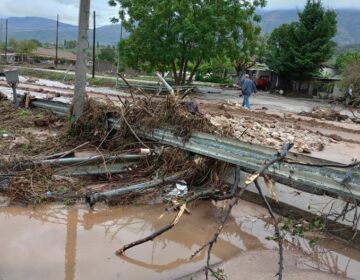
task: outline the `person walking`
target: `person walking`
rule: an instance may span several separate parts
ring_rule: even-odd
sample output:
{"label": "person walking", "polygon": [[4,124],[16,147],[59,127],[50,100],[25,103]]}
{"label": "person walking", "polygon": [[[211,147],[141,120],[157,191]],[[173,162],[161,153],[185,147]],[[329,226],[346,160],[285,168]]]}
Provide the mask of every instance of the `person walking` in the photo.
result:
{"label": "person walking", "polygon": [[250,104],[249,99],[252,93],[256,93],[257,91],[255,83],[250,79],[248,74],[246,74],[245,77],[244,81],[242,86],[243,100],[242,106],[246,108],[250,109]]}

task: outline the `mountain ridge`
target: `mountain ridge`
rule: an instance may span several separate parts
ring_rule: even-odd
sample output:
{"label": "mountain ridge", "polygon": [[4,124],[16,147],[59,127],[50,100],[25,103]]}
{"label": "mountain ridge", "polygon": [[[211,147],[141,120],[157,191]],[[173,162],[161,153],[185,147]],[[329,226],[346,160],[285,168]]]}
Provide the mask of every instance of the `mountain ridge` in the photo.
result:
{"label": "mountain ridge", "polygon": [[[51,43],[55,42],[56,32],[56,20],[39,17],[9,17],[9,38],[14,38],[19,40],[30,39],[36,39],[43,43],[47,42]],[[360,9],[336,9],[338,16],[338,32],[334,39],[339,45],[360,44]],[[275,28],[282,24],[291,22],[297,20],[297,9],[289,9],[285,10],[260,10],[256,12],[262,17],[261,26],[264,33],[269,33]],[[97,40],[102,45],[116,45],[120,37],[120,24],[109,24],[97,28]],[[77,26],[60,22],[59,31],[59,38],[60,42],[67,40],[77,40]],[[1,36],[3,42],[4,36],[5,25],[3,20]],[[126,39],[129,35],[124,29],[123,36]],[[92,28],[89,31],[89,42],[92,37]]]}
{"label": "mountain ridge", "polygon": [[[54,43],[56,39],[56,20],[39,17],[8,17],[8,38],[14,38],[18,40],[35,39],[43,43]],[[120,24],[108,24],[110,25],[101,26],[96,29],[97,41],[103,45],[114,45],[119,41],[120,35]],[[62,42],[65,40],[77,40],[78,26],[59,22],[59,41]],[[5,27],[5,22],[3,17],[2,19],[2,30],[1,35],[2,41],[4,41]],[[89,42],[91,42],[92,34],[93,30],[89,28]],[[128,37],[128,34],[124,29],[123,34],[124,39]]]}

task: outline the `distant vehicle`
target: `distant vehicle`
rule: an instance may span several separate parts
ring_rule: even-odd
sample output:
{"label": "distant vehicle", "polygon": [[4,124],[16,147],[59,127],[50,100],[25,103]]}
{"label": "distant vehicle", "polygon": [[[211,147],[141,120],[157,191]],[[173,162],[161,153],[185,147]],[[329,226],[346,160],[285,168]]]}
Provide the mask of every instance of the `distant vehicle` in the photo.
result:
{"label": "distant vehicle", "polygon": [[264,75],[265,76],[260,76],[259,79],[256,80],[256,85],[258,89],[267,90],[268,90],[269,81],[269,77]]}

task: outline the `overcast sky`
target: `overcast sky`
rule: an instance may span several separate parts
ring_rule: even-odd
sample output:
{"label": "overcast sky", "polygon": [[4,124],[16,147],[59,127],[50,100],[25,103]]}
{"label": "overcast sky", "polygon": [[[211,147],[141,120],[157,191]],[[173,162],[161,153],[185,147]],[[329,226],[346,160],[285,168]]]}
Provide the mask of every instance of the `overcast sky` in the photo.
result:
{"label": "overcast sky", "polygon": [[[35,16],[56,19],[56,14],[59,13],[62,22],[73,24],[77,24],[79,0],[0,0],[0,16],[4,17],[17,16]],[[96,10],[98,15],[97,18],[98,25],[105,25],[110,23],[109,19],[117,14],[117,8],[108,6],[107,0],[91,0],[92,6],[91,10]],[[302,8],[307,0],[269,0],[266,9],[279,9]],[[323,0],[325,6],[335,8],[355,8],[360,9],[360,0]]]}

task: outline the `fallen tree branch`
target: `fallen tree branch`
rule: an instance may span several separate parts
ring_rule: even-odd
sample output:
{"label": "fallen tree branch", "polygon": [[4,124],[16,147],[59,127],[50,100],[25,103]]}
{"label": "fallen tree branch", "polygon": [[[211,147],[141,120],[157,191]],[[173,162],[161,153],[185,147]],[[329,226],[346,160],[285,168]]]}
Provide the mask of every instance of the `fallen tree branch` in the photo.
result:
{"label": "fallen tree branch", "polygon": [[[232,209],[237,203],[247,188],[250,184],[256,182],[259,177],[264,175],[265,171],[271,166],[276,163],[284,159],[293,145],[292,143],[287,143],[283,145],[283,150],[275,155],[273,159],[268,162],[255,173],[247,178],[245,182],[245,186],[239,191],[238,186],[240,178],[240,168],[238,165],[235,174],[235,181],[231,192],[232,196],[231,201],[225,213],[222,217],[220,225],[218,229],[215,233],[213,238],[198,249],[191,257],[192,258],[202,251],[204,248],[208,247],[207,261],[206,263],[205,272],[206,280],[208,280],[208,272],[211,271],[214,277],[218,279],[217,274],[211,269],[210,264],[211,253],[212,249],[223,229],[227,220],[231,213]],[[282,258],[281,261],[281,271],[279,270],[282,274]],[[280,273],[278,277],[283,276]],[[282,248],[282,242],[281,245]]]}
{"label": "fallen tree branch", "polygon": [[149,96],[140,88],[135,87],[129,84],[125,77],[121,73],[117,73],[118,76],[122,79],[129,89],[133,99],[134,99],[134,98],[133,94],[132,89],[135,89],[142,93],[145,97],[149,98]]}
{"label": "fallen tree branch", "polygon": [[135,137],[145,148],[150,149],[139,137],[134,130],[127,120],[124,113],[122,108],[120,106],[120,112],[124,121],[132,133]]}
{"label": "fallen tree branch", "polygon": [[122,255],[126,251],[131,248],[149,241],[153,241],[156,237],[166,232],[174,227],[179,221],[186,209],[186,204],[183,204],[180,209],[177,215],[173,221],[173,222],[165,226],[146,237],[128,244],[124,246],[120,249],[116,251],[117,256],[118,255]]}
{"label": "fallen tree branch", "polygon": [[44,158],[45,159],[51,159],[58,158],[60,159],[65,157],[73,153],[77,150],[85,146],[91,142],[86,142],[68,151],[63,152],[51,155]]}
{"label": "fallen tree branch", "polygon": [[284,259],[283,252],[284,251],[283,246],[283,238],[281,235],[277,220],[275,215],[267,199],[264,195],[258,182],[258,180],[254,182],[259,194],[265,205],[270,215],[274,222],[275,234],[275,236],[279,246],[279,269],[277,274],[276,275],[278,276],[278,280],[282,280],[283,264]]}

